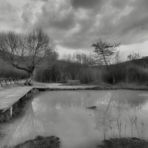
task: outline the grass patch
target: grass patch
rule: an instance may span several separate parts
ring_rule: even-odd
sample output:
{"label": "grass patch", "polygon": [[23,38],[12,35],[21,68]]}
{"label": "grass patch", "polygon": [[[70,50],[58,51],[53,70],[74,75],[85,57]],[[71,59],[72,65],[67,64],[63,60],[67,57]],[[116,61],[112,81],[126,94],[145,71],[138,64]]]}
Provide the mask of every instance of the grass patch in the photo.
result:
{"label": "grass patch", "polygon": [[96,148],[148,148],[148,142],[145,140],[144,140],[137,138],[111,138],[113,139],[105,140],[102,142],[104,143],[100,145]]}
{"label": "grass patch", "polygon": [[53,136],[47,137],[37,136],[35,139],[31,140],[29,140],[23,143],[13,147],[11,148],[60,148],[60,139],[57,137]]}

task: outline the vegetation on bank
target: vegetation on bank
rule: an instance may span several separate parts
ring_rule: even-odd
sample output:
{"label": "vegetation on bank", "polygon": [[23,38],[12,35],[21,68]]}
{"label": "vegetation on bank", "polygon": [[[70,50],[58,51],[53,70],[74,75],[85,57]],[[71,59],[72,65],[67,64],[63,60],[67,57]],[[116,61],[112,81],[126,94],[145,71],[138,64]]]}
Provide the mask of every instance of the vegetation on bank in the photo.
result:
{"label": "vegetation on bank", "polygon": [[[147,85],[148,83],[148,58],[144,58],[146,59],[140,59],[133,61],[111,65],[110,66],[110,71],[108,72],[104,66],[91,66],[74,62],[68,61],[58,60],[53,62],[49,64],[46,63],[41,65],[37,67],[34,73],[34,78],[36,81],[43,82],[67,82],[67,80],[79,80],[83,84],[104,84],[102,83],[117,85],[122,83],[131,84],[135,83],[138,85]],[[28,78],[28,74],[26,72],[22,71],[16,69],[4,62],[4,61],[0,60],[0,77],[3,78],[8,78],[23,79]]]}
{"label": "vegetation on bank", "polygon": [[136,83],[134,84],[141,85],[147,85],[148,83],[148,61],[145,60],[145,63],[140,64],[137,62],[143,59],[139,59],[139,60],[125,62],[112,65],[110,65],[110,69],[109,71],[103,66],[94,66],[84,65],[79,63],[67,61],[57,61],[50,65],[46,67],[45,65],[37,68],[34,77],[35,80],[42,82],[65,82],[70,79],[75,80],[79,80],[83,84],[102,84],[104,83],[113,85],[117,85],[122,83],[131,84]]}
{"label": "vegetation on bank", "polygon": [[[34,76],[35,80],[43,82],[67,82],[67,80],[79,80],[83,84],[106,84],[117,85],[121,83],[132,84],[134,83],[139,85],[147,85],[148,79],[148,58],[140,59],[140,58],[139,54],[135,53],[131,54],[127,57],[129,61],[125,62],[118,62],[120,61],[119,52],[116,51],[116,48],[120,45],[116,43],[113,44],[100,40],[98,42],[92,45],[95,48],[94,51],[95,54],[94,57],[86,56],[83,54],[77,54],[73,59],[63,60],[57,60],[53,62],[50,62],[50,64],[38,67]],[[116,62],[115,64],[110,64],[111,58],[114,58]]]}
{"label": "vegetation on bank", "polygon": [[104,140],[102,144],[97,147],[99,148],[147,148],[148,146],[148,142],[145,140],[144,140],[137,138],[111,138],[113,139],[105,140]]}
{"label": "vegetation on bank", "polygon": [[19,144],[15,146],[4,146],[4,148],[60,148],[61,143],[59,138],[55,136],[44,137],[42,136],[38,136],[33,139],[26,141],[23,143]]}

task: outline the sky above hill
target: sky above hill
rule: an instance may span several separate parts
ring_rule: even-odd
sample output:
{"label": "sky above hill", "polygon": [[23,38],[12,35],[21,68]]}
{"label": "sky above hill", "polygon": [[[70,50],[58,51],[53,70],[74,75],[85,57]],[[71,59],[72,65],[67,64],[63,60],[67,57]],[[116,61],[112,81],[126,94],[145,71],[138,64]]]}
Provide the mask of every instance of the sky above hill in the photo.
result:
{"label": "sky above hill", "polygon": [[148,15],[147,11],[148,5],[148,0],[0,0],[0,31],[6,31],[10,30],[12,31],[21,32],[28,31],[35,27],[40,27],[44,29],[49,35],[57,46],[58,51],[62,54],[69,53],[74,50],[83,50],[83,49],[87,51],[91,48],[91,44],[101,38],[108,41],[113,42],[120,42],[122,46],[121,46],[120,50],[126,54],[132,52],[140,52],[141,55],[144,56],[148,55],[147,47],[148,45]]}

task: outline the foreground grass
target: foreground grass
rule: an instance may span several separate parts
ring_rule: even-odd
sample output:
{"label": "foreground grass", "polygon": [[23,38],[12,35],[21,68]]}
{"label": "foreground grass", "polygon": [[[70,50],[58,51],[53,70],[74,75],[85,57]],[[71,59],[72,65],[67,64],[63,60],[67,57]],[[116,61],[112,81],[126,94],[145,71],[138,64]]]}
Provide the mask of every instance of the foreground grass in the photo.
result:
{"label": "foreground grass", "polygon": [[14,148],[60,148],[60,139],[57,137],[53,136],[47,137],[37,136],[35,139],[31,140],[29,140],[23,143],[13,147]]}
{"label": "foreground grass", "polygon": [[104,140],[102,144],[97,147],[98,148],[148,148],[148,141],[143,140],[138,138],[112,138],[114,139]]}
{"label": "foreground grass", "polygon": [[[103,144],[97,146],[97,148],[148,148],[148,142],[144,140],[137,138],[111,138],[113,139],[105,140],[101,143]],[[13,147],[4,147],[7,148],[59,148],[61,147],[61,143],[59,138],[54,136],[47,137],[37,136],[35,139],[29,140],[23,143]]]}

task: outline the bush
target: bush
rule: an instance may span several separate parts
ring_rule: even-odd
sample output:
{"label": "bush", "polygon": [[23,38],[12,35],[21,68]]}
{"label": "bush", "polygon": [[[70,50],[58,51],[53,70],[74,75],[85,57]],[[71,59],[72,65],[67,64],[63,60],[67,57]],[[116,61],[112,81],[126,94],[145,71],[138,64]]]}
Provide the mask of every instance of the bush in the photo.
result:
{"label": "bush", "polygon": [[23,143],[16,146],[13,147],[15,148],[60,148],[61,143],[59,138],[54,136],[46,137],[41,136],[37,136],[35,139],[31,140],[29,140]]}
{"label": "bush", "polygon": [[79,79],[81,83],[86,84],[90,83],[94,81],[94,77],[92,69],[88,68],[82,68],[79,72],[79,74],[78,79]]}
{"label": "bush", "polygon": [[36,71],[34,77],[35,80],[41,82],[55,82],[64,81],[63,70],[61,66],[56,63],[55,63],[51,65],[46,67],[39,67]]}
{"label": "bush", "polygon": [[35,76],[35,80],[43,82],[64,82],[68,79],[76,80],[78,77],[79,72],[81,68],[80,64],[68,62],[56,62],[49,66],[45,67],[41,67],[36,70]]}
{"label": "bush", "polygon": [[114,84],[122,82],[133,83],[144,83],[148,81],[148,70],[142,67],[140,67],[136,65],[125,65],[127,66],[123,65],[124,66],[119,65],[115,65],[111,67],[110,68],[108,72],[108,70],[104,70],[102,77],[103,81],[107,83]]}
{"label": "bush", "polygon": [[87,84],[89,83],[96,82],[100,81],[100,73],[98,69],[99,68],[95,68],[84,65],[78,63],[66,62],[57,62],[49,66],[41,67],[38,68],[35,73],[34,79],[41,82],[67,82],[67,80],[80,80],[81,83]]}
{"label": "bush", "polygon": [[148,71],[145,69],[141,67],[135,66],[131,66],[133,67],[128,67],[127,72],[127,78],[128,82],[133,82],[144,83],[148,81]]}
{"label": "bush", "polygon": [[103,81],[107,83],[114,84],[115,83],[124,82],[126,78],[126,73],[125,68],[121,68],[120,66],[114,66],[110,68],[109,71],[105,69],[104,70],[102,76]]}
{"label": "bush", "polygon": [[111,138],[113,139],[105,140],[104,140],[102,145],[98,146],[98,148],[147,148],[148,146],[148,142],[144,140],[136,138]]}
{"label": "bush", "polygon": [[121,64],[111,65],[108,70],[104,67],[103,66],[95,67],[91,67],[81,64],[77,63],[67,62],[57,61],[49,66],[41,67],[36,70],[35,76],[35,80],[42,82],[65,82],[70,79],[71,80],[80,80],[80,82],[85,84],[92,83],[99,84],[97,83],[104,82],[110,84],[115,84],[124,82],[129,83],[146,83],[148,80],[148,69],[133,63],[123,63]]}

